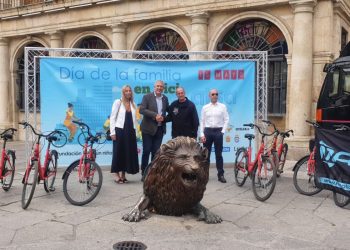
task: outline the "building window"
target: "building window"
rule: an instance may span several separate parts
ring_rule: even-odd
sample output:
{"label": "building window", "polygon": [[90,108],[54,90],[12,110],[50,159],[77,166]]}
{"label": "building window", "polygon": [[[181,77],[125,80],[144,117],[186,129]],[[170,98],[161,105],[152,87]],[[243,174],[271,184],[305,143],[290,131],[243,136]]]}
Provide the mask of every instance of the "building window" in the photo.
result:
{"label": "building window", "polygon": [[[183,39],[176,31],[169,29],[161,29],[155,30],[150,32],[141,45],[138,50],[143,51],[188,51],[187,47]],[[189,59],[188,55],[184,55],[180,54],[181,55],[170,55],[166,58],[171,57],[171,59]],[[148,59],[157,59],[157,54],[153,55],[149,55]],[[161,56],[164,58],[164,55]]]}
{"label": "building window", "polygon": [[[95,36],[88,36],[90,37],[86,37],[81,40],[74,46],[75,48],[86,49],[106,50],[110,50],[109,49],[106,43],[101,39]],[[88,51],[84,52],[82,51],[78,51],[80,52],[73,52],[72,55],[74,57],[82,57],[103,58],[112,58],[112,54],[111,53],[101,52],[100,53],[95,51],[95,52]]]}
{"label": "building window", "polygon": [[280,56],[274,57],[270,56],[268,63],[268,109],[269,115],[279,116],[286,113],[286,93],[287,71],[287,64],[284,56]]}
{"label": "building window", "polygon": [[343,28],[342,27],[341,34],[341,50],[344,49],[347,44],[348,38],[348,32]]}
{"label": "building window", "polygon": [[[25,73],[24,52],[24,48],[21,56],[17,58],[17,78],[16,80],[18,92],[17,91],[17,96],[16,100],[18,108],[22,111],[26,110],[25,109]],[[40,110],[40,71],[36,70],[36,105],[37,110]],[[39,43],[38,44],[37,42],[26,45],[26,47],[42,47],[44,46]],[[33,103],[29,103],[29,109],[32,110],[33,108]],[[34,94],[30,92],[29,95],[33,95]],[[29,91],[32,91],[30,88]],[[36,66],[39,67],[39,65]]]}
{"label": "building window", "polygon": [[222,51],[268,51],[268,115],[284,115],[286,111],[286,97],[287,75],[287,65],[284,54],[288,54],[288,47],[285,39],[279,28],[270,22],[262,19],[255,19],[236,23],[232,28],[217,45],[217,50]]}

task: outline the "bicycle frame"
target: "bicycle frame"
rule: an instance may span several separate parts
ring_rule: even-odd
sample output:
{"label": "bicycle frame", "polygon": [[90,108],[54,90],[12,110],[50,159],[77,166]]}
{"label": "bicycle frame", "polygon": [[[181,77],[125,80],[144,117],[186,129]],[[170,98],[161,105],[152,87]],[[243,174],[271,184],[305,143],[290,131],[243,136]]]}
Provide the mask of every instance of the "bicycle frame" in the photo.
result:
{"label": "bicycle frame", "polygon": [[314,158],[315,154],[316,148],[314,145],[313,151],[310,154],[307,164],[307,167],[308,175],[311,175],[315,173],[315,156]]}
{"label": "bicycle frame", "polygon": [[264,137],[263,137],[258,151],[256,154],[254,162],[252,160],[252,151],[251,142],[250,140],[249,146],[247,150],[248,162],[248,172],[249,174],[252,173],[253,170],[256,163],[258,164],[258,168],[259,172],[260,175],[261,163],[261,157],[264,153],[265,144],[264,143]]}
{"label": "bicycle frame", "polygon": [[[27,170],[28,169],[31,167],[31,163],[34,161],[37,161],[38,163],[38,167],[39,179],[37,180],[44,180],[51,176],[52,175],[47,175],[46,171],[46,167],[50,160],[51,160],[50,149],[50,142],[48,145],[45,155],[44,163],[43,165],[41,164],[40,149],[40,142],[41,136],[39,135],[37,140],[35,143],[34,151],[31,156],[27,166]],[[27,180],[29,171],[26,171],[25,180]]]}
{"label": "bicycle frame", "polygon": [[[11,174],[10,172],[6,173],[4,174],[6,175],[3,175],[4,165],[5,165],[5,161],[9,160],[9,157],[6,152],[6,140],[5,140],[3,145],[1,154],[0,169],[0,180],[1,180],[5,177],[6,177],[10,174]],[[10,165],[10,162],[9,163]]]}
{"label": "bicycle frame", "polygon": [[82,182],[88,177],[93,176],[96,170],[94,170],[91,172],[90,173],[90,168],[87,166],[86,161],[86,160],[95,161],[95,157],[93,148],[93,144],[92,142],[89,146],[89,141],[88,138],[85,142],[83,149],[83,154],[80,159],[79,163],[78,172],[78,177],[80,182]]}
{"label": "bicycle frame", "polygon": [[[8,139],[12,139],[12,137],[15,131],[17,131],[17,130],[13,128],[10,128],[1,133],[1,138],[2,138],[4,142],[2,148],[0,163],[0,180],[2,180],[9,175],[13,173],[9,172],[4,174],[6,175],[3,175],[4,170],[6,161],[10,164],[11,164],[11,162],[9,156],[6,151],[6,147],[7,141]],[[5,134],[9,131],[11,131],[12,134]],[[12,169],[12,167],[14,166],[10,165]]]}

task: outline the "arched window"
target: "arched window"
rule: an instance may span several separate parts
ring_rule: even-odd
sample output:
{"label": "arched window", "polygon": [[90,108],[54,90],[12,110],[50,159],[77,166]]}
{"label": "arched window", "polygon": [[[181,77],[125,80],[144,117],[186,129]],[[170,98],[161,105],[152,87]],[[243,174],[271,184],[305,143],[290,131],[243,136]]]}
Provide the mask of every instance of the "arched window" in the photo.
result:
{"label": "arched window", "polygon": [[[25,74],[24,51],[24,47],[21,52],[19,57],[15,60],[17,60],[17,76],[16,80],[17,88],[18,90],[16,99],[17,105],[20,110],[24,110],[25,108]],[[40,107],[40,79],[39,70],[37,70],[36,73],[36,107],[39,111]],[[44,47],[43,45],[37,42],[34,42],[27,44],[26,47]],[[34,107],[30,107],[28,108],[32,108]]]}
{"label": "arched window", "polygon": [[284,55],[288,53],[288,47],[285,39],[279,28],[267,20],[259,19],[253,19],[236,23],[217,45],[217,50],[222,51],[268,51],[268,111],[269,115],[277,115],[277,116],[285,114],[286,110],[286,97],[287,75],[287,63]]}
{"label": "arched window", "polygon": [[[109,49],[107,45],[103,40],[98,37],[94,36],[89,36],[80,40],[74,47],[74,48],[87,49],[108,50]],[[103,58],[110,58],[112,57],[111,53],[101,52],[74,52],[72,56],[77,57],[84,57]]]}
{"label": "arched window", "polygon": [[[149,33],[142,43],[138,50],[145,51],[188,51],[187,47],[184,40],[176,31],[169,29],[157,29],[159,30],[154,30]],[[166,55],[166,58],[170,59],[188,59],[188,55],[179,54],[181,55]],[[149,59],[157,59],[157,55],[148,55],[148,60]],[[161,56],[164,58],[164,55]]]}

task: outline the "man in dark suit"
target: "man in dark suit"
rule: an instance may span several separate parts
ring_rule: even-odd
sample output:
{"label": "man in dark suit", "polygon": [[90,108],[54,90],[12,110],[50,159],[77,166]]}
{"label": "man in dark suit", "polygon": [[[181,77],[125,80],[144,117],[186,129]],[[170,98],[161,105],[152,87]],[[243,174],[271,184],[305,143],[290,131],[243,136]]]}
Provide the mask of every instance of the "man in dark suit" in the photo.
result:
{"label": "man in dark suit", "polygon": [[165,121],[166,113],[168,109],[169,105],[168,98],[162,94],[164,89],[164,84],[162,80],[157,80],[154,85],[154,92],[144,95],[140,107],[140,112],[143,116],[143,119],[141,123],[142,138],[143,144],[143,149],[141,166],[142,174],[143,175],[145,171],[148,164],[150,152],[152,161],[162,142],[163,136],[166,132],[166,125]]}

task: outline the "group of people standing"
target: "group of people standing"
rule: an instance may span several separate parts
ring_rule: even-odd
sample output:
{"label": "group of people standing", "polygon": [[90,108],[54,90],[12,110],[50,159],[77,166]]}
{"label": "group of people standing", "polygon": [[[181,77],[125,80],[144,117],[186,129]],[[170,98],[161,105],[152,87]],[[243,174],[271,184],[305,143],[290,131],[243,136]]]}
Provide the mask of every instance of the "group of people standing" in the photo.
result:
{"label": "group of people standing", "polygon": [[[203,145],[207,148],[209,153],[208,160],[209,162],[212,145],[214,144],[216,160],[216,164],[218,172],[218,180],[223,183],[226,183],[224,175],[222,151],[223,149],[223,136],[229,123],[229,118],[226,106],[218,101],[218,91],[215,89],[210,90],[209,95],[211,102],[202,108],[200,122],[194,103],[187,98],[184,88],[180,87],[176,88],[176,95],[178,99],[169,105],[168,98],[163,94],[164,88],[164,82],[158,79],[154,85],[154,89],[151,93],[144,95],[141,103],[139,112],[144,116],[141,125],[143,148],[141,164],[142,178],[145,176],[149,162],[149,155],[153,159],[162,142],[163,137],[166,132],[166,122],[172,122],[172,138],[179,136],[187,136],[196,139],[198,134],[198,128],[200,125],[200,138]],[[133,93],[130,85],[125,85],[122,89],[122,97],[113,103],[110,119],[110,132],[113,143],[113,155],[111,169],[111,173],[115,173],[115,182],[120,184],[128,182],[124,173],[133,174],[139,173],[139,167],[137,146],[136,139],[136,106],[133,99]]]}

